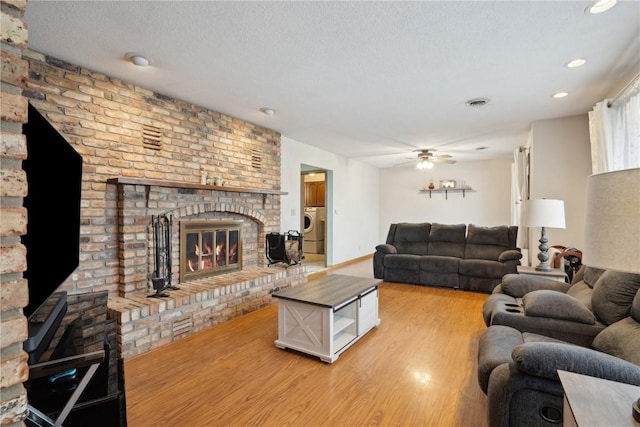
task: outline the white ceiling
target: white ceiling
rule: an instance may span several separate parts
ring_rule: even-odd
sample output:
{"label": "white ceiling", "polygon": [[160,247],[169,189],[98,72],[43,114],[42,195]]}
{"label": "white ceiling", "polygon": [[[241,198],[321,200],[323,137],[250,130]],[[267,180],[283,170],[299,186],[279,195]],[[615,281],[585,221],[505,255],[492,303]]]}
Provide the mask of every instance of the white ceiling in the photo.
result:
{"label": "white ceiling", "polygon": [[[512,156],[512,150],[526,143],[531,122],[586,113],[599,101],[628,82],[624,81],[640,69],[640,1],[620,1],[612,10],[595,16],[584,12],[589,1],[311,1],[307,2],[245,1],[106,1],[28,1],[25,16],[29,29],[29,48],[194,104],[279,131],[283,136],[379,167],[389,167],[415,157],[415,148],[438,148],[437,154],[450,154],[459,161]],[[127,52],[137,52],[152,61],[148,68],[136,67],[124,59]],[[485,107],[467,107],[464,101],[482,96],[491,99]],[[563,64],[579,56],[589,61],[581,68],[569,69]],[[270,117],[259,112],[260,107],[272,108],[276,113]],[[558,91],[570,92],[566,99],[551,98]]]}

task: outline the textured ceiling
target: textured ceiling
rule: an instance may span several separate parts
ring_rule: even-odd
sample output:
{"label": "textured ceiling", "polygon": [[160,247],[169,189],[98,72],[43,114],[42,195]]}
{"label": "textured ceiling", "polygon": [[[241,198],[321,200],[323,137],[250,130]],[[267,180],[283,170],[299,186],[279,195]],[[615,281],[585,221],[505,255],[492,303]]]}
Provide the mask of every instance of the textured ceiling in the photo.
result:
{"label": "textured ceiling", "polygon": [[[458,161],[511,156],[514,148],[524,144],[532,121],[584,114],[597,102],[626,83],[639,68],[640,36],[640,1],[620,1],[612,10],[595,16],[584,12],[587,1],[426,1],[398,2],[342,1],[338,2],[158,1],[105,2],[81,1],[31,1],[27,5],[25,19],[29,27],[29,48],[204,107],[279,131],[283,136],[380,167],[390,167],[415,156],[415,148],[438,148],[437,154],[450,154]],[[123,58],[128,51],[142,54],[152,62],[148,68],[136,67]],[[482,96],[491,100],[485,107],[467,107],[464,101]],[[563,64],[577,57],[588,59],[585,66],[568,70]],[[567,98],[553,100],[552,95],[559,91],[570,92]],[[270,117],[259,112],[260,107],[272,108],[276,113]]]}

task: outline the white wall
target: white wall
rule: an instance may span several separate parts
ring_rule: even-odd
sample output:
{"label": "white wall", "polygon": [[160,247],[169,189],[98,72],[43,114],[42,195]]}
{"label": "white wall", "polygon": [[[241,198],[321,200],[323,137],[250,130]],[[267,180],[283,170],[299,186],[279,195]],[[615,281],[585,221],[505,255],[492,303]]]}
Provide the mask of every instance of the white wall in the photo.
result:
{"label": "white wall", "polygon": [[[565,207],[566,229],[547,229],[548,246],[561,245],[582,249],[584,240],[584,230],[587,178],[591,173],[590,143],[588,118],[586,114],[563,118],[533,122],[531,129],[531,199],[547,198],[564,200]],[[539,251],[537,247],[541,229],[536,228],[531,230],[530,238],[531,246],[530,255],[534,260]]]}
{"label": "white wall", "polygon": [[379,169],[357,161],[351,160],[283,136],[281,150],[281,190],[289,194],[281,198],[281,231],[300,230],[301,208],[301,171],[310,167],[327,170],[326,183],[327,211],[327,265],[334,265],[373,253],[376,245],[380,243],[377,233],[379,221]]}
{"label": "white wall", "polygon": [[[460,162],[453,164],[437,164],[430,171],[419,171],[411,166],[404,168],[389,168],[380,170],[380,222],[378,232],[378,239],[381,243],[385,241],[390,224],[400,222],[434,222],[446,224],[455,224],[460,223],[487,226],[510,224],[511,210],[511,169],[512,159],[499,159],[490,161]],[[464,198],[461,192],[448,193],[448,200],[443,193],[432,193],[431,198],[428,193],[418,191],[429,184],[431,178],[437,187],[440,180],[452,179],[458,181],[463,181],[475,191],[466,193]]]}
{"label": "white wall", "polygon": [[[281,198],[281,230],[301,230],[301,170],[327,169],[327,265],[334,265],[373,253],[376,245],[385,241],[389,225],[396,222],[436,222],[448,224],[463,223],[489,226],[507,224],[511,225],[511,175],[512,159],[456,163],[452,165],[438,164],[430,171],[417,171],[412,167],[379,169],[357,161],[351,160],[282,136],[282,190],[289,193]],[[531,147],[531,198],[555,198],[564,200],[567,226],[565,230],[547,229],[549,243],[581,248],[583,244],[586,179],[591,174],[590,147],[588,129],[588,118],[586,114],[559,119],[539,121],[532,124],[528,142]],[[463,198],[461,193],[449,193],[447,201],[444,194],[420,192],[421,188],[426,187],[432,178],[436,186],[441,179],[461,180],[474,189]],[[536,264],[537,247],[540,229],[530,230],[530,256]]]}

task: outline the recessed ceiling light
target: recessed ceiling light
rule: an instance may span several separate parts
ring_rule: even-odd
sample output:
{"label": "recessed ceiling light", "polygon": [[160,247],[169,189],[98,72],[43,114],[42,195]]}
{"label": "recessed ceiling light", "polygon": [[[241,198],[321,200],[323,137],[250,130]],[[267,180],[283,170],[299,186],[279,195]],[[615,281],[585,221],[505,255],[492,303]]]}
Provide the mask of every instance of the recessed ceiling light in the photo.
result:
{"label": "recessed ceiling light", "polygon": [[147,58],[138,54],[132,53],[127,53],[126,55],[125,53],[125,58],[133,63],[134,65],[144,67],[149,66],[150,62]]}
{"label": "recessed ceiling light", "polygon": [[273,116],[275,112],[273,109],[267,108],[260,108],[260,110],[259,111],[266,115],[271,116]]}
{"label": "recessed ceiling light", "polygon": [[476,99],[472,99],[465,102],[466,105],[472,107],[478,107],[486,105],[489,101],[489,99],[487,98],[474,98]]}
{"label": "recessed ceiling light", "polygon": [[560,99],[558,98],[563,98],[569,95],[568,94],[567,92],[559,92],[555,94],[554,93],[553,98]]}
{"label": "recessed ceiling light", "polygon": [[584,11],[592,14],[596,14],[604,12],[612,8],[617,2],[617,0],[599,0],[594,2],[589,6]]}
{"label": "recessed ceiling light", "polygon": [[485,150],[489,148],[490,147],[485,146],[481,146],[474,149],[477,150]]}
{"label": "recessed ceiling light", "polygon": [[574,68],[579,67],[585,64],[586,62],[586,60],[582,58],[577,58],[565,64],[566,67],[570,68]]}

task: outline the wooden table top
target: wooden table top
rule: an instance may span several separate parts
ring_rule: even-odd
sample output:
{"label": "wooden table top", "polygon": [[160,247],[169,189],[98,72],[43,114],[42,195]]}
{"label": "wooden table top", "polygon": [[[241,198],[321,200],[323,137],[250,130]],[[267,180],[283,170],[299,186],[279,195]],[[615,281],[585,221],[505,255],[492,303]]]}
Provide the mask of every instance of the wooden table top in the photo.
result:
{"label": "wooden table top", "polygon": [[640,387],[565,371],[557,370],[567,400],[577,425],[593,427],[628,426],[640,426],[633,418],[632,405],[640,396]]}
{"label": "wooden table top", "polygon": [[273,292],[273,297],[312,304],[330,308],[336,308],[353,299],[367,290],[377,288],[382,279],[375,279],[336,274],[330,274],[323,278],[308,283],[304,285],[278,292]]}

